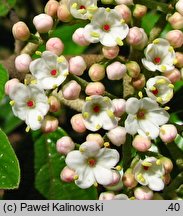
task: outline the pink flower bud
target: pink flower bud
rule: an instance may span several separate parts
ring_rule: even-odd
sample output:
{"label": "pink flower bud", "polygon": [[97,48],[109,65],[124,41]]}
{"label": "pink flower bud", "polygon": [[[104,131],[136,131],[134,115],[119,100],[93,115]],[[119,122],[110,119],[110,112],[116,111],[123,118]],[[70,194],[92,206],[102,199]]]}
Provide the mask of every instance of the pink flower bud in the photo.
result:
{"label": "pink flower bud", "polygon": [[117,117],[121,117],[125,112],[126,105],[126,101],[123,99],[113,99],[112,102],[113,105],[115,110],[114,111],[114,115]]}
{"label": "pink flower bud", "polygon": [[183,44],[183,35],[182,31],[178,30],[171,30],[173,31],[169,31],[166,35],[166,38],[169,42],[171,45],[172,46],[175,48],[178,48],[182,46]]}
{"label": "pink flower bud", "polygon": [[49,111],[52,112],[58,112],[60,109],[60,102],[58,98],[54,96],[51,95],[51,97],[50,95],[48,99],[50,107]]}
{"label": "pink flower bud", "polygon": [[136,4],[133,12],[133,16],[136,18],[142,18],[147,12],[147,7],[144,5]]}
{"label": "pink flower bud", "polygon": [[59,122],[58,124],[58,119],[52,116],[46,116],[43,121],[42,123],[41,130],[44,132],[42,133],[46,133],[55,132],[53,131],[57,130],[58,126]]}
{"label": "pink flower bud", "polygon": [[162,141],[166,143],[168,143],[173,142],[176,137],[178,132],[177,131],[176,127],[174,125],[170,124],[166,124],[160,127],[160,133],[159,135]]}
{"label": "pink flower bud", "polygon": [[139,64],[138,63],[134,61],[129,61],[131,62],[126,63],[127,71],[128,75],[133,78],[137,78],[139,75],[141,70]]}
{"label": "pink flower bud", "polygon": [[86,63],[83,58],[84,57],[79,56],[75,56],[75,57],[70,58],[69,63],[69,69],[70,73],[74,74],[78,76],[81,76],[83,74],[87,67]]}
{"label": "pink flower bud", "polygon": [[115,8],[116,11],[118,12],[122,19],[124,19],[126,23],[130,23],[132,14],[131,15],[131,10],[128,8],[130,7],[128,7],[124,4],[120,4],[119,6],[118,4]]}
{"label": "pink flower bud", "polygon": [[91,43],[87,41],[84,36],[84,28],[79,28],[73,33],[72,38],[72,40],[77,44],[81,46],[87,46]]}
{"label": "pink flower bud", "polygon": [[174,83],[180,80],[181,79],[181,75],[180,71],[176,68],[171,71],[164,73],[164,76],[168,78],[172,83]]}
{"label": "pink flower bud", "polygon": [[130,168],[128,168],[126,172],[124,174],[122,178],[123,183],[126,187],[131,189],[135,187],[137,187],[135,186],[139,183],[135,180],[135,177],[133,173],[132,174],[132,169]]}
{"label": "pink flower bud", "polygon": [[144,74],[138,74],[140,75],[136,78],[132,79],[132,84],[134,88],[140,90],[138,89],[142,89],[145,85],[146,82]]}
{"label": "pink flower bud", "polygon": [[73,116],[70,121],[71,121],[71,123],[73,130],[79,133],[82,133],[86,131],[86,127],[85,127],[83,119],[82,114],[77,114]]}
{"label": "pink flower bud", "polygon": [[183,0],[179,0],[176,4],[175,7],[178,12],[183,16]]}
{"label": "pink flower bud", "polygon": [[74,150],[75,146],[75,144],[69,136],[63,136],[63,137],[58,140],[57,139],[56,146],[57,152],[59,152],[61,154],[67,155],[70,151]]}
{"label": "pink flower bud", "polygon": [[15,59],[15,66],[16,70],[20,72],[25,73],[29,72],[29,66],[32,60],[30,56],[31,55],[25,54],[20,54],[22,55],[18,55]]}
{"label": "pink flower bud", "polygon": [[99,197],[99,200],[113,200],[115,198],[115,194],[112,192],[102,192]]}
{"label": "pink flower bud", "polygon": [[100,147],[102,147],[104,143],[104,140],[100,134],[95,133],[93,134],[88,134],[86,138],[86,141],[90,141],[98,143]]}
{"label": "pink flower bud", "polygon": [[78,98],[79,98],[79,97],[81,90],[81,86],[74,80],[73,80],[69,82],[63,86],[63,97],[68,100],[74,100]]}
{"label": "pink flower bud", "polygon": [[58,8],[57,9],[57,16],[60,21],[64,22],[68,22],[72,20],[72,18],[71,14],[68,9],[67,7],[68,6],[64,4],[60,4]]}
{"label": "pink flower bud", "polygon": [[177,59],[176,67],[181,68],[183,67],[183,53],[179,52],[176,52],[176,61]]}
{"label": "pink flower bud", "polygon": [[100,82],[90,82],[86,87],[85,92],[86,94],[91,96],[92,95],[103,95],[105,91],[105,86]]}
{"label": "pink flower bud", "polygon": [[18,22],[13,25],[12,31],[14,38],[21,41],[25,41],[29,39],[30,35],[30,33],[29,29],[25,23],[21,21]]}
{"label": "pink flower bud", "polygon": [[59,2],[55,0],[49,0],[45,6],[44,10],[46,14],[52,17],[55,17],[57,14],[57,10],[59,6]]}
{"label": "pink flower bud", "polygon": [[174,14],[168,18],[168,21],[171,25],[173,29],[182,29],[183,27],[183,17],[180,13],[176,12]]}
{"label": "pink flower bud", "polygon": [[109,59],[113,59],[117,57],[119,53],[119,46],[110,47],[104,46],[103,45],[102,52],[105,58]]}
{"label": "pink flower bud", "polygon": [[118,4],[122,4],[131,5],[133,4],[133,0],[116,0],[114,1]]}
{"label": "pink flower bud", "polygon": [[151,146],[151,141],[146,137],[140,136],[142,135],[137,135],[133,140],[132,145],[134,148],[141,152],[144,152],[148,150]]}
{"label": "pink flower bud", "polygon": [[135,27],[131,27],[133,28],[130,28],[129,32],[126,38],[127,43],[128,43],[133,46],[137,49],[141,50],[142,49],[147,45],[148,39],[146,34],[142,28]]}
{"label": "pink flower bud", "polygon": [[107,76],[109,80],[118,80],[122,79],[124,75],[126,72],[126,67],[125,65],[120,63],[121,62],[115,61],[117,62],[114,62],[111,64],[107,66],[106,70]]}
{"label": "pink flower bud", "polygon": [[74,178],[76,174],[74,170],[71,169],[66,166],[65,166],[61,172],[60,177],[62,181],[67,182],[69,183],[74,181]]}
{"label": "pink flower bud", "polygon": [[153,191],[149,189],[149,188],[145,186],[140,186],[142,187],[137,187],[134,191],[134,195],[137,200],[151,200],[153,197]]}
{"label": "pink flower bud", "polygon": [[110,130],[107,134],[107,136],[112,143],[113,144],[117,146],[119,146],[125,143],[126,139],[126,129],[124,127],[118,126],[115,128]]}
{"label": "pink flower bud", "polygon": [[106,186],[109,187],[116,185],[117,184],[118,184],[121,179],[121,176],[119,172],[114,170],[113,169],[112,174],[113,175],[112,182],[108,185]]}
{"label": "pink flower bud", "polygon": [[168,185],[170,182],[171,181],[171,177],[169,173],[165,174],[163,177],[163,182],[166,184],[164,185]]}
{"label": "pink flower bud", "polygon": [[103,65],[96,63],[94,64],[90,67],[88,72],[90,77],[92,81],[98,81],[102,80],[105,76],[105,67]]}
{"label": "pink flower bud", "polygon": [[11,92],[15,85],[17,85],[20,81],[18,79],[14,78],[12,79],[10,79],[10,80],[6,82],[5,87],[5,91],[6,95],[9,95],[10,94],[10,90]]}
{"label": "pink flower bud", "polygon": [[171,172],[173,168],[173,164],[171,160],[169,158],[165,157],[161,157],[160,160],[163,165],[163,166],[165,170],[165,172],[166,174]]}
{"label": "pink flower bud", "polygon": [[53,21],[52,17],[46,14],[42,13],[43,14],[40,14],[34,17],[33,19],[33,23],[36,29],[39,33],[46,33],[50,30],[52,29],[53,25]]}
{"label": "pink flower bud", "polygon": [[46,43],[46,50],[50,51],[59,56],[60,55],[61,55],[64,49],[64,45],[62,41],[60,41],[62,40],[56,37],[53,38],[50,38]]}

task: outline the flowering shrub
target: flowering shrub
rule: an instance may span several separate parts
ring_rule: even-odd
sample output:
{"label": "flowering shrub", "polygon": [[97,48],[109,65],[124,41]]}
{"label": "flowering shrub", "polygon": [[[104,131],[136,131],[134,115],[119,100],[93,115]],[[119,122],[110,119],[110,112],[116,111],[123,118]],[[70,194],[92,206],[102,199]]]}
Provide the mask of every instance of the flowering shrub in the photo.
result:
{"label": "flowering shrub", "polygon": [[[21,21],[15,23],[12,29],[13,35],[17,42],[23,41],[25,46],[16,56],[12,62],[14,74],[6,64],[11,79],[7,80],[5,67],[0,68],[3,79],[1,90],[1,96],[4,92],[9,96],[13,114],[24,122],[26,132],[32,135],[32,139],[35,150],[35,187],[46,199],[85,199],[116,200],[140,199],[144,200],[157,199],[182,199],[183,169],[183,142],[182,131],[183,121],[179,116],[183,110],[177,108],[182,96],[180,92],[183,85],[183,55],[182,51],[183,37],[182,29],[183,25],[183,1],[127,0],[100,0],[77,1],[71,0],[49,0],[45,7],[45,12],[34,17],[32,22],[37,33],[33,34],[27,25]],[[21,180],[18,173],[11,183],[0,183],[2,189],[16,188]],[[16,161],[16,174],[20,171],[17,159],[11,148],[12,160]],[[73,27],[70,39],[65,40],[64,36]],[[71,42],[71,55],[67,55],[67,49]],[[0,146],[0,157],[8,157],[5,152],[1,152]],[[157,19],[153,22],[148,20],[153,16]],[[8,148],[10,147],[6,139]],[[4,133],[0,131],[4,137]]]}

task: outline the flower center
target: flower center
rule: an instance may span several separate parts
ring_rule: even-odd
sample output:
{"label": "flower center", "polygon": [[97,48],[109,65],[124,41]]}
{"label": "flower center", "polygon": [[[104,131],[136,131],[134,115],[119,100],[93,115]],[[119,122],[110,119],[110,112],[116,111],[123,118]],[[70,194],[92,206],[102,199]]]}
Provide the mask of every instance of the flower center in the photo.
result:
{"label": "flower center", "polygon": [[55,69],[51,70],[50,74],[53,76],[56,76],[57,75],[57,71],[58,70]]}
{"label": "flower center", "polygon": [[81,9],[85,9],[87,8],[83,5],[82,5],[78,8]]}
{"label": "flower center", "polygon": [[150,167],[148,166],[143,166],[143,168],[146,172]]}
{"label": "flower center", "polygon": [[103,24],[103,30],[107,32],[110,31],[110,25],[109,24],[105,24],[104,26]]}
{"label": "flower center", "polygon": [[138,111],[137,116],[138,119],[144,119],[145,117],[146,111],[143,109],[142,109]]}
{"label": "flower center", "polygon": [[31,108],[33,108],[35,104],[33,100],[29,100],[28,102],[27,100],[27,106]]}
{"label": "flower center", "polygon": [[100,106],[99,105],[95,105],[93,106],[93,110],[95,113],[99,113],[100,111]]}
{"label": "flower center", "polygon": [[96,159],[92,158],[88,159],[88,164],[90,167],[94,167],[96,164]]}
{"label": "flower center", "polygon": [[157,64],[159,64],[161,62],[161,58],[159,57],[155,57],[154,59],[154,63]]}
{"label": "flower center", "polygon": [[156,89],[151,91],[154,95],[157,95],[159,92],[157,88]]}

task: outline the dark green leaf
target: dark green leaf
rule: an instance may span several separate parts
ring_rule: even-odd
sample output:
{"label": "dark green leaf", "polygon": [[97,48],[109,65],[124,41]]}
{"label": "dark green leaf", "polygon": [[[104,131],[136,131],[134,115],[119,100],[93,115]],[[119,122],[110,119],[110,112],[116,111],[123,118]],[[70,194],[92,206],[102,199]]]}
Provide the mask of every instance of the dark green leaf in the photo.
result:
{"label": "dark green leaf", "polygon": [[182,136],[178,134],[175,140],[174,141],[178,147],[179,148],[183,151],[183,137]]}
{"label": "dark green leaf", "polygon": [[6,16],[11,8],[15,5],[16,1],[17,0],[0,0],[0,16]]}
{"label": "dark green leaf", "polygon": [[11,146],[9,142],[7,137],[4,132],[0,129],[0,188],[3,189],[11,189],[18,188],[20,179],[20,170],[18,161],[14,151]]}
{"label": "dark green leaf", "polygon": [[0,64],[0,100],[2,100],[2,97],[3,99],[5,93],[4,90],[5,83],[8,81],[8,75],[7,70],[3,67],[4,66]]}
{"label": "dark green leaf", "polygon": [[61,170],[65,167],[65,156],[58,154],[56,150],[56,141],[61,137],[66,135],[66,132],[59,128],[58,130],[52,133],[40,135],[40,132],[34,132],[32,137],[36,140],[35,143],[35,159],[36,187],[38,191],[42,194],[48,199],[52,199],[56,200],[58,199],[63,200],[67,200],[72,199],[70,200],[81,199],[79,200],[96,199],[97,197],[96,188],[91,188],[86,190],[82,190],[73,183],[65,183],[60,180],[60,174]]}

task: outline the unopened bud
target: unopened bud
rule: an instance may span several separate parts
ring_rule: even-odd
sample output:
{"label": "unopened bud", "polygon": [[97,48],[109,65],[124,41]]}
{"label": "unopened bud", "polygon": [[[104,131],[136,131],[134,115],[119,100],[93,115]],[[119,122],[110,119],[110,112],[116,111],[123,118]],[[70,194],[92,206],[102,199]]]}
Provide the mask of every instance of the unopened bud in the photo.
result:
{"label": "unopened bud", "polygon": [[77,44],[81,46],[87,46],[91,43],[87,41],[84,36],[84,28],[79,28],[73,33],[72,38],[72,40]]}
{"label": "unopened bud", "polygon": [[110,47],[104,46],[103,45],[102,52],[105,58],[109,59],[113,59],[117,57],[119,53],[119,46]]}
{"label": "unopened bud", "polygon": [[41,127],[41,131],[42,129],[43,133],[47,133],[54,132],[56,129],[57,131],[58,125],[58,119],[52,116],[46,116],[43,121]]}
{"label": "unopened bud", "polygon": [[50,95],[48,99],[50,107],[49,111],[52,112],[58,112],[60,109],[60,102],[58,98],[54,96],[51,95],[51,97]]}
{"label": "unopened bud", "polygon": [[64,45],[60,38],[54,37],[52,38],[50,38],[46,43],[46,50],[50,51],[57,55],[57,56],[61,55],[64,49]]}
{"label": "unopened bud", "polygon": [[136,149],[141,152],[144,152],[148,150],[151,146],[151,141],[146,137],[140,135],[136,135],[134,139],[133,138],[132,146]]}
{"label": "unopened bud", "polygon": [[124,4],[120,4],[119,6],[118,4],[115,8],[116,11],[118,12],[122,19],[124,19],[126,23],[130,23],[132,14],[131,15],[131,10],[128,8],[130,7],[128,7]]}
{"label": "unopened bud", "polygon": [[127,71],[128,75],[133,78],[137,78],[139,75],[141,70],[139,64],[138,63],[134,61],[129,61],[131,62],[126,63]]}
{"label": "unopened bud", "polygon": [[86,94],[91,96],[92,95],[103,95],[105,91],[105,86],[100,82],[91,82],[87,84],[85,91]]}
{"label": "unopened bud", "polygon": [[59,2],[55,0],[49,0],[45,6],[44,10],[46,14],[52,17],[55,17],[57,14],[57,10],[59,6]]}
{"label": "unopened bud", "polygon": [[182,31],[178,30],[173,30],[169,31],[166,35],[166,39],[169,41],[170,45],[174,47],[174,48],[178,48],[182,46],[183,44],[183,35]]}
{"label": "unopened bud", "polygon": [[53,25],[53,21],[52,17],[46,14],[42,13],[43,14],[40,14],[34,17],[33,19],[33,23],[36,29],[39,33],[46,33],[50,30],[52,29]]}
{"label": "unopened bud", "polygon": [[178,12],[183,16],[183,0],[179,0],[176,4],[175,7]]}
{"label": "unopened bud", "polygon": [[176,52],[176,59],[177,63],[176,61],[176,67],[181,68],[183,67],[183,53],[179,52]]}
{"label": "unopened bud", "polygon": [[101,148],[103,146],[104,142],[104,140],[100,134],[95,133],[93,134],[88,134],[86,138],[86,141],[90,141],[98,143],[100,146]]}
{"label": "unopened bud", "polygon": [[163,165],[163,166],[165,170],[165,172],[166,174],[171,172],[173,168],[173,164],[171,160],[169,158],[165,157],[161,157],[160,160]]}
{"label": "unopened bud", "polygon": [[166,124],[160,127],[160,131],[159,135],[162,141],[166,143],[168,143],[173,142],[176,137],[178,132],[177,131],[176,127],[174,125],[170,124]]}
{"label": "unopened bud", "polygon": [[71,169],[66,166],[65,166],[61,172],[60,177],[62,181],[70,183],[71,182],[73,182],[76,174],[74,170]]}
{"label": "unopened bud", "polygon": [[180,71],[176,68],[172,69],[174,70],[164,73],[164,76],[168,78],[171,82],[172,83],[174,83],[180,80],[181,79],[181,75]]}
{"label": "unopened bud", "polygon": [[21,21],[18,22],[13,25],[12,31],[14,38],[21,41],[25,41],[29,39],[30,35],[30,33],[29,29],[25,23]]}
{"label": "unopened bud", "polygon": [[113,175],[111,183],[108,185],[107,184],[107,188],[109,186],[110,187],[115,185],[118,184],[121,178],[121,176],[119,172],[114,170],[113,169],[112,174]]}
{"label": "unopened bud", "polygon": [[169,173],[165,174],[163,177],[163,182],[166,184],[164,185],[168,185],[170,182],[171,181],[171,177]]}
{"label": "unopened bud", "polygon": [[173,29],[182,29],[183,27],[183,17],[180,13],[176,12],[174,14],[168,18],[168,21],[171,25]]}
{"label": "unopened bud", "polygon": [[86,126],[85,128],[84,121],[82,115],[83,114],[77,114],[73,116],[72,115],[71,121],[70,119],[73,130],[79,133],[82,133],[86,131]]}
{"label": "unopened bud", "polygon": [[106,70],[107,76],[109,80],[118,80],[122,79],[124,75],[126,72],[126,67],[125,65],[120,63],[121,62],[115,61],[117,62],[114,62],[111,64],[107,66]]}
{"label": "unopened bud", "polygon": [[72,17],[70,12],[67,7],[68,6],[64,4],[60,4],[58,8],[57,9],[57,16],[60,21],[64,22],[68,22],[72,20]]}
{"label": "unopened bud", "polygon": [[18,55],[15,59],[15,67],[18,72],[26,73],[29,72],[29,66],[32,60],[30,56],[31,55],[25,54],[20,54],[22,55]]}
{"label": "unopened bud", "polygon": [[127,170],[124,174],[122,179],[123,183],[126,187],[131,189],[135,187],[136,187],[136,186],[138,183],[135,178],[134,174],[132,173],[132,169],[130,168],[128,169]]}
{"label": "unopened bud", "polygon": [[75,148],[75,144],[69,136],[63,136],[63,137],[58,140],[57,139],[56,146],[57,152],[61,153],[62,154],[66,155]]}
{"label": "unopened bud", "polygon": [[153,197],[153,191],[149,189],[149,188],[145,186],[140,186],[142,187],[137,187],[134,191],[134,195],[137,200],[151,200]]}
{"label": "unopened bud", "polygon": [[62,89],[63,95],[63,97],[68,100],[74,100],[78,98],[79,98],[79,97],[81,90],[81,86],[74,80],[73,80],[69,82],[63,86],[63,91]]}
{"label": "unopened bud", "polygon": [[133,0],[116,0],[114,1],[118,4],[120,4],[133,5]]}
{"label": "unopened bud", "polygon": [[125,113],[126,101],[123,99],[114,99],[113,98],[112,103],[114,107],[114,114],[116,117],[120,117]]}
{"label": "unopened bud", "polygon": [[133,12],[133,16],[136,18],[142,18],[147,12],[147,7],[144,5],[136,4]]}
{"label": "unopened bud", "polygon": [[16,84],[17,86],[17,84],[21,82],[17,79],[15,78],[12,79],[8,80],[5,85],[5,91],[6,95],[9,95],[11,91],[12,91]]}
{"label": "unopened bud", "polygon": [[78,76],[81,76],[83,74],[87,67],[86,63],[83,58],[84,57],[79,56],[75,56],[75,57],[70,58],[69,63],[69,69],[70,73],[74,74]]}
{"label": "unopened bud", "polygon": [[140,90],[138,89],[142,89],[145,85],[146,82],[144,74],[138,74],[140,75],[136,78],[132,79],[132,84],[134,88]]}
{"label": "unopened bud", "polygon": [[112,143],[113,144],[117,146],[119,146],[125,143],[126,139],[126,129],[124,127],[118,126],[115,128],[110,130],[107,134],[107,136]]}
{"label": "unopened bud", "polygon": [[96,63],[94,64],[89,68],[89,72],[88,72],[90,77],[92,81],[98,81],[102,80],[105,76],[105,67],[103,65]]}
{"label": "unopened bud", "polygon": [[102,192],[99,197],[99,200],[113,200],[115,198],[115,194],[112,192]]}

